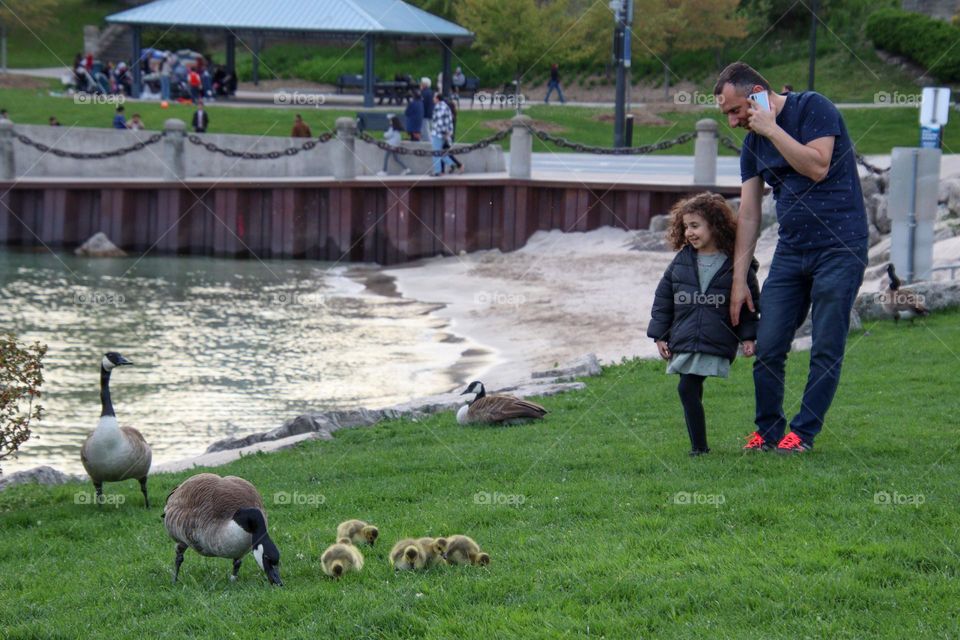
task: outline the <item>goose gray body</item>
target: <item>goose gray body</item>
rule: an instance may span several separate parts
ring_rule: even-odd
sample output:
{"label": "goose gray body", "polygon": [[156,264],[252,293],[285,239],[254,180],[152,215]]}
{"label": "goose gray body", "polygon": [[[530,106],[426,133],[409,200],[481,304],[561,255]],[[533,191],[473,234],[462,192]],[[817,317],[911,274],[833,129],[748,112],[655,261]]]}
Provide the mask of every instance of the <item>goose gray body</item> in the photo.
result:
{"label": "goose gray body", "polygon": [[152,450],[140,432],[131,427],[121,427],[114,413],[110,395],[109,383],[111,372],[115,367],[133,364],[118,353],[112,352],[105,355],[101,364],[101,395],[102,413],[97,427],[86,439],[81,448],[81,460],[96,489],[98,503],[102,503],[102,483],[107,482],[116,482],[134,478],[140,482],[145,501],[145,506],[149,507],[146,482],[152,460]]}
{"label": "goose gray body", "polygon": [[473,393],[475,397],[457,411],[457,421],[461,424],[492,424],[541,419],[548,411],[541,405],[505,394],[497,394],[487,395],[482,382],[476,381],[469,385],[466,391],[462,395]]}
{"label": "goose gray body", "polygon": [[184,549],[189,548],[204,556],[234,559],[234,579],[242,558],[249,552],[253,552],[257,561],[273,584],[282,584],[275,569],[279,561],[279,554],[266,532],[267,518],[261,496],[253,485],[244,479],[234,476],[221,477],[210,473],[202,473],[191,477],[173,490],[168,497],[163,515],[164,525],[169,535],[178,543],[174,582],[176,581]]}

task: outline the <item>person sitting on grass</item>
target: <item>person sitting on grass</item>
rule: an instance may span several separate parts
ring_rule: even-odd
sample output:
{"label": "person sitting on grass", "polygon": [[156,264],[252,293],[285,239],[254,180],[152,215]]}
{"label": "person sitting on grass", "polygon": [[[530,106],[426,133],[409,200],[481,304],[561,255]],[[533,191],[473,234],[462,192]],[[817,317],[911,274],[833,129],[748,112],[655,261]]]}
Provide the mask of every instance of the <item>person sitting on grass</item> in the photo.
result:
{"label": "person sitting on grass", "polygon": [[[736,232],[736,222],[732,210],[721,195],[705,192],[679,202],[672,208],[668,239],[677,253],[657,287],[647,335],[656,341],[659,355],[670,362],[665,372],[680,375],[678,389],[691,445],[691,457],[709,453],[702,397],[704,381],[707,377],[726,377],[741,341],[744,355],[750,358],[754,353],[758,313],[743,309],[738,327],[733,327],[728,310],[733,278],[733,255]],[[756,296],[758,292],[757,263],[753,260],[748,275],[749,286]]]}

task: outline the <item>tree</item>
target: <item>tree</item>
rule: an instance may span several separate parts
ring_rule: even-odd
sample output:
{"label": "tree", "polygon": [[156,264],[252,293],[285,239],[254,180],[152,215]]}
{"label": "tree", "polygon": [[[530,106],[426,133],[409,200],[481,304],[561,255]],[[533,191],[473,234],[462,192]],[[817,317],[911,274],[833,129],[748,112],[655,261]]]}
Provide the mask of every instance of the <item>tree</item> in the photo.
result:
{"label": "tree", "polygon": [[4,0],[0,5],[0,71],[7,73],[7,35],[9,29],[27,28],[33,31],[43,28],[52,18],[58,0]]}
{"label": "tree", "polygon": [[43,410],[38,401],[41,395],[40,388],[43,382],[42,359],[46,355],[47,347],[37,342],[31,345],[20,347],[12,334],[0,336],[0,461],[14,454],[31,435],[30,422],[41,420]]}
{"label": "tree", "polygon": [[675,51],[694,51],[719,47],[727,41],[746,37],[746,20],[736,12],[740,0],[635,0],[633,32],[642,45],[632,47],[639,55],[644,49],[658,56],[664,67],[665,83],[665,96],[669,98],[670,72],[670,60]]}
{"label": "tree", "polygon": [[563,60],[572,45],[569,30],[574,21],[568,13],[568,4],[566,0],[541,1],[531,0],[460,0],[456,6],[457,21],[477,34],[473,47],[483,51],[483,59],[505,78],[515,75],[524,76],[535,66],[547,65],[556,60]]}
{"label": "tree", "polygon": [[410,0],[412,4],[432,14],[451,21],[455,19],[455,0]]}

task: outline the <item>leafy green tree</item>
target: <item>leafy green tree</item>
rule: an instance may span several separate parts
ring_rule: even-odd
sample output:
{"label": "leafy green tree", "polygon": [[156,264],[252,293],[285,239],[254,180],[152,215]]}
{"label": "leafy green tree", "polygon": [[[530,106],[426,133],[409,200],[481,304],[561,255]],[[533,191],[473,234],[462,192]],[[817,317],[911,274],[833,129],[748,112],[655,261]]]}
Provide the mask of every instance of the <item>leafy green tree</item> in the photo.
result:
{"label": "leafy green tree", "polygon": [[40,388],[43,382],[42,359],[46,355],[47,347],[37,342],[32,345],[20,346],[12,334],[0,336],[0,461],[15,453],[23,443],[29,439],[31,433],[30,423],[41,419],[43,410],[38,401],[41,395]]}

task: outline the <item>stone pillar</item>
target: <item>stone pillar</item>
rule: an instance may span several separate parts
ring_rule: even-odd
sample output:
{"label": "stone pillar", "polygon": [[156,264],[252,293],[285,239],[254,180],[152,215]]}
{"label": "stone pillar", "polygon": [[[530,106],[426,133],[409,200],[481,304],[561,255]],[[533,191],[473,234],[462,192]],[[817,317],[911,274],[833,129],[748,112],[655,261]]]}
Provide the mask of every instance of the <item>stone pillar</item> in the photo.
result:
{"label": "stone pillar", "polygon": [[167,119],[164,125],[163,154],[164,172],[163,179],[176,181],[183,180],[186,176],[185,150],[186,126],[182,120],[176,119]]}
{"label": "stone pillar", "polygon": [[512,127],[510,154],[509,178],[531,178],[532,149],[532,134],[527,128],[532,122],[530,117],[523,115],[516,115],[511,119]]}
{"label": "stone pillar", "polygon": [[717,120],[707,118],[699,120],[696,124],[696,134],[693,183],[697,185],[715,185],[717,180],[718,128]]}
{"label": "stone pillar", "polygon": [[9,120],[4,119],[0,121],[0,180],[15,180],[15,172],[13,142],[13,123]]}
{"label": "stone pillar", "polygon": [[329,143],[334,145],[334,150],[332,156],[334,177],[339,180],[350,180],[356,178],[354,143],[355,145],[356,125],[354,118],[342,117],[336,119],[335,125],[336,129],[336,140]]}

